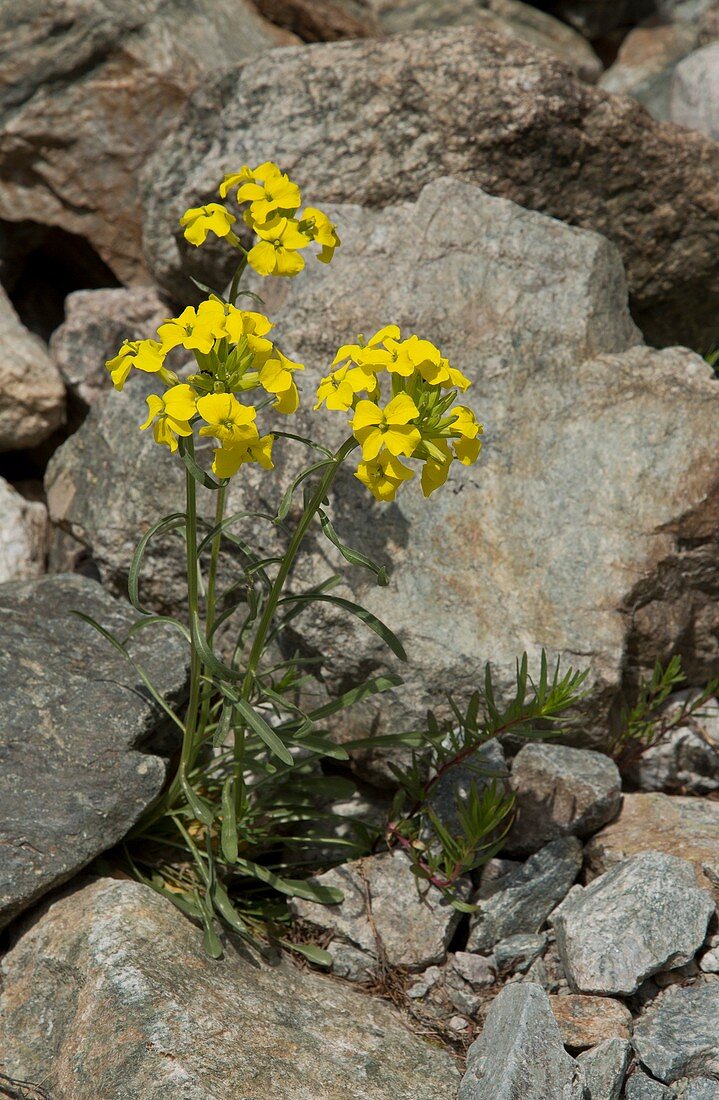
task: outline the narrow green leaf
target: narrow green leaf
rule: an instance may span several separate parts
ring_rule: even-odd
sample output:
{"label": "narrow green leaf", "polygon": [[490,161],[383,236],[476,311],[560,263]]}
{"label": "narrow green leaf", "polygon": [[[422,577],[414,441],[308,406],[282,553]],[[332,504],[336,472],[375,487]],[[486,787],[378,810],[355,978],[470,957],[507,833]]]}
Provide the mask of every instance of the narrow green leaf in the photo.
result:
{"label": "narrow green leaf", "polygon": [[188,804],[196,819],[200,821],[208,827],[212,825],[214,820],[214,813],[210,804],[196,794],[183,772],[180,772],[180,784]]}
{"label": "narrow green leaf", "polygon": [[244,699],[237,697],[235,707],[241,716],[272,753],[289,766],[294,766],[294,759],[281,739],[260,714]]}
{"label": "narrow green leaf", "polygon": [[[314,473],[326,468],[332,464],[332,459],[328,458],[313,464],[304,470],[292,481],[283,495],[277,511],[276,522],[285,519],[290,509],[295,490],[303,481]],[[280,435],[288,433],[275,433]]]}
{"label": "narrow green leaf", "polygon": [[344,900],[344,894],[342,890],[332,887],[328,887],[306,880],[285,879],[259,864],[239,857],[235,866],[239,870],[270,885],[279,892],[287,896],[298,897],[323,904],[336,904]]}
{"label": "narrow green leaf", "polygon": [[311,733],[287,737],[289,742],[299,747],[307,748],[316,753],[338,760],[348,760],[349,756],[345,748],[340,744],[333,742],[330,738],[326,738],[314,733]]}
{"label": "narrow green leaf", "polygon": [[314,964],[327,968],[331,967],[333,963],[333,957],[325,950],[316,945],[294,943],[282,938],[281,942],[288,949],[298,953]]}
{"label": "narrow green leaf", "polygon": [[248,931],[248,926],[242,919],[237,912],[223,886],[218,881],[214,887],[212,895],[214,907],[219,915],[228,925],[232,929],[240,934],[245,935]]}
{"label": "narrow green leaf", "polygon": [[178,630],[186,641],[191,645],[191,636],[186,626],[178,620],[171,616],[165,615],[155,615],[149,614],[135,622],[128,630],[121,643],[124,647],[134,635],[149,626],[156,625],[169,625]]}
{"label": "narrow green leaf", "polygon": [[334,456],[331,450],[306,437],[294,433],[283,431],[273,431],[274,436],[280,438],[285,438],[302,443],[309,448],[320,451],[329,459],[334,460]]}
{"label": "narrow green leaf", "polygon": [[235,812],[234,787],[234,776],[229,776],[223,785],[221,799],[222,811],[221,846],[223,854],[229,863],[234,864],[238,855],[237,822]]}
{"label": "narrow green leaf", "polygon": [[362,621],[372,630],[379,635],[391,651],[402,661],[407,661],[407,655],[400,641],[390,629],[369,611],[357,604],[344,598],[322,593],[306,594],[290,595],[279,601],[280,604],[293,603],[327,602],[349,612]]}
{"label": "narrow green leaf", "polygon": [[334,544],[346,560],[351,564],[363,567],[374,574],[379,586],[388,586],[389,580],[386,567],[377,565],[366,555],[348,546],[341,541],[334,528],[326,512],[320,508],[318,514],[323,532],[330,542]]}
{"label": "narrow green leaf", "polygon": [[194,456],[189,450],[185,441],[185,437],[178,436],[178,452],[185,466],[195,480],[196,481],[212,491],[216,491],[222,486],[227,484],[229,479],[220,479],[218,482],[199,466]]}
{"label": "narrow green leaf", "polygon": [[130,601],[137,610],[144,614],[148,613],[139,601],[139,576],[145,552],[150,541],[156,536],[186,526],[186,514],[177,512],[164,517],[151,526],[147,532],[141,538],[134,552],[131,562],[128,577],[128,593]]}
{"label": "narrow green leaf", "polygon": [[219,680],[235,682],[242,680],[245,676],[242,672],[227,665],[218,659],[205,638],[197,612],[193,611],[191,615],[191,629],[195,646],[203,663]]}

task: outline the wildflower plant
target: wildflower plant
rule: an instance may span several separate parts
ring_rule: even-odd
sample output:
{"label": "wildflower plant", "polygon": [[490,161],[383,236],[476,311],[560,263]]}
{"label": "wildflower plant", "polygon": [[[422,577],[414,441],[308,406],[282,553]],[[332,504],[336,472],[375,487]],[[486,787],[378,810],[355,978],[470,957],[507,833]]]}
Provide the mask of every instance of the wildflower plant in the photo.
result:
{"label": "wildflower plant", "polygon": [[[294,432],[268,428],[267,416],[292,418],[299,406],[303,365],[284,354],[270,318],[237,305],[243,273],[249,267],[263,277],[297,277],[314,249],[319,262],[330,263],[340,242],[336,227],[320,209],[302,205],[300,187],[270,161],[226,176],[218,188],[222,201],[233,196],[240,215],[221,201],[190,209],[179,219],[186,240],[198,248],[213,234],[238,252],[237,268],[226,293],[213,292],[160,325],[154,338],[125,342],[106,365],[115,388],[121,390],[135,370],[154,376],[158,390],[147,397],[147,418],[138,426],[185,465],[185,510],[159,519],[140,541],[129,571],[129,597],[141,616],[132,631],[168,622],[181,631],[191,648],[189,693],[184,716],[175,712],[138,669],[155,699],[182,734],[176,773],[126,845],[132,871],[204,926],[206,950],[219,956],[218,924],[256,942],[278,909],[271,897],[295,895],[326,903],[341,901],[341,892],[287,874],[281,851],[323,813],[317,801],[347,794],[347,778],[319,773],[318,760],[347,761],[349,749],[381,743],[429,749],[437,767],[446,772],[454,748],[464,760],[472,744],[496,735],[500,723],[489,685],[490,725],[478,734],[478,696],[461,728],[467,735],[443,749],[436,721],[429,731],[390,734],[339,745],[326,729],[326,721],[345,707],[400,683],[395,675],[378,676],[313,709],[303,710],[297,700],[306,658],[278,660],[273,645],[293,618],[314,602],[328,602],[359,619],[405,661],[403,645],[387,626],[361,606],[331,593],[334,577],[305,592],[288,592],[286,583],[313,521],[349,562],[371,570],[380,586],[388,583],[386,570],[342,543],[327,514],[328,494],[341,467],[351,460],[356,477],[378,502],[391,502],[416,476],[426,498],[445,483],[452,463],[471,466],[480,454],[482,427],[471,407],[458,401],[471,384],[432,342],[390,323],[371,336],[341,346],[313,398],[315,414],[345,417],[349,434],[336,451]],[[149,541],[170,531],[181,532],[185,542],[188,621],[148,613],[141,603],[138,580]],[[274,447],[301,442],[316,457],[284,490],[276,515],[226,514],[227,485],[251,463],[272,475]],[[414,858],[415,873],[450,890],[458,874],[492,846],[483,842],[509,814],[511,804],[497,791],[467,808],[467,838],[443,857]],[[361,852],[381,841],[418,852],[417,816],[426,804],[416,762],[401,782],[412,809],[399,800],[387,830],[358,829]],[[507,719],[514,730],[562,710],[578,684],[573,677],[548,683],[544,667],[534,707],[518,703]],[[285,527],[295,490],[304,489],[303,507],[282,555],[264,557],[250,546],[242,525],[262,519]],[[221,600],[217,589],[222,544],[233,546],[243,563]],[[217,504],[210,529],[198,519],[197,493],[211,491]],[[240,618],[230,660],[216,651],[220,628],[226,632]],[[180,347],[193,357],[192,368],[179,374],[168,366],[168,354]],[[253,233],[256,242],[246,249],[235,231],[240,216]],[[307,944],[301,949],[313,960],[327,963],[326,953]],[[198,442],[211,440],[212,463],[203,463]],[[131,659],[127,643],[93,623]],[[356,855],[356,842],[328,839]]]}

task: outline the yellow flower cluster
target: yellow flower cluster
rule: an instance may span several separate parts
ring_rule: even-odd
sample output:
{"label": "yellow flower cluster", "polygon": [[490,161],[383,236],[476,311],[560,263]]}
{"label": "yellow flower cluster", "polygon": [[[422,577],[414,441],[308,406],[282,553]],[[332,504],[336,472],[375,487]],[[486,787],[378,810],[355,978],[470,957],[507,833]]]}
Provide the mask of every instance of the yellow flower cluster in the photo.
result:
{"label": "yellow flower cluster", "polygon": [[[167,388],[162,395],[152,394],[147,399],[149,414],[141,429],[153,428],[154,439],[174,452],[178,448],[178,436],[192,436],[194,421],[204,421],[198,434],[217,439],[212,470],[219,478],[231,477],[245,462],[256,462],[268,469],[272,467],[272,435],[260,436],[255,422],[258,409],[240,401],[236,395],[260,389],[268,395],[265,402],[281,413],[290,414],[298,408],[299,394],[292,374],[304,366],[290,360],[266,336],[273,326],[263,314],[241,310],[212,295],[196,308],[188,307],[177,317],[169,319],[159,326],[156,340],[125,341],[116,356],[105,363],[116,389],[121,390],[133,368],[158,375]],[[183,382],[164,365],[167,354],[179,346],[193,353],[199,370]]]}
{"label": "yellow flower cluster", "polygon": [[[464,393],[471,383],[459,370],[453,368],[435,345],[414,335],[404,340],[397,325],[387,325],[366,342],[360,336],[357,343],[345,345],[339,349],[330,374],[321,381],[317,391],[317,409],[324,403],[328,409],[352,412],[350,427],[362,450],[362,458],[355,475],[379,501],[393,501],[400,485],[414,477],[414,471],[399,459],[410,458],[422,461],[421,486],[426,497],[444,483],[454,460],[470,466],[477,460],[481,447],[482,427],[468,407],[454,404],[458,390]],[[380,377],[384,371],[389,377],[392,395],[387,405],[382,406]]]}
{"label": "yellow flower cluster", "polygon": [[[335,227],[323,212],[313,207],[306,207],[298,214],[302,201],[299,187],[275,163],[267,161],[254,168],[243,166],[238,172],[225,176],[219,187],[220,197],[224,199],[234,188],[237,203],[249,203],[243,215],[244,220],[260,240],[246,253],[247,261],[261,276],[294,276],[304,268],[305,261],[300,252],[314,241],[320,246],[318,260],[329,264],[340,241]],[[180,220],[186,239],[195,246],[202,245],[210,232],[245,252],[233,228],[238,218],[220,203],[211,203],[204,206],[187,210]]]}

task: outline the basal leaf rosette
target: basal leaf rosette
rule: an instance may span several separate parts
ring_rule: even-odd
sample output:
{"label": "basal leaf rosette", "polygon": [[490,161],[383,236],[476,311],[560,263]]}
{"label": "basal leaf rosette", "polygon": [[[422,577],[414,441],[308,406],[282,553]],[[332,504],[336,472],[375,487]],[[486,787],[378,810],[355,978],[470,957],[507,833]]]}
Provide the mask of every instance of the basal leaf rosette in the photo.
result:
{"label": "basal leaf rosette", "polygon": [[[105,363],[117,391],[122,389],[132,369],[155,374],[165,387],[164,392],[147,397],[148,417],[140,427],[153,430],[154,440],[176,452],[179,437],[192,437],[197,424],[199,437],[211,436],[217,441],[212,468],[217,478],[231,478],[244,463],[255,462],[267,469],[272,469],[272,434],[261,435],[256,422],[258,410],[270,406],[279,413],[290,415],[298,409],[299,395],[293,375],[304,366],[287,358],[267,335],[274,325],[261,313],[241,310],[213,295],[196,307],[188,307],[177,317],[167,319],[157,330],[157,339],[124,342],[117,355]],[[198,369],[184,381],[164,365],[167,355],[179,346],[193,353]],[[244,399],[255,390],[262,398],[259,408]]]}
{"label": "basal leaf rosette", "polygon": [[238,171],[225,176],[219,187],[219,196],[225,200],[233,190],[238,205],[246,204],[242,217],[258,239],[252,248],[246,251],[233,229],[238,217],[219,202],[187,210],[180,220],[185,238],[196,247],[203,245],[210,233],[225,240],[241,252],[251,267],[262,276],[295,276],[305,267],[305,261],[301,252],[314,242],[319,246],[318,259],[324,263],[330,263],[340,242],[336,229],[326,214],[317,208],[308,206],[300,211],[302,203],[300,187],[273,162],[267,161],[254,168],[243,166]]}
{"label": "basal leaf rosette", "polygon": [[[446,359],[435,345],[414,335],[402,340],[400,330],[396,325],[387,325],[366,341],[360,336],[357,343],[342,346],[336,355],[331,373],[318,386],[316,409],[324,404],[328,409],[353,413],[349,423],[362,454],[355,475],[379,501],[393,501],[401,485],[415,476],[415,470],[402,460],[421,462],[421,484],[425,498],[444,483],[454,460],[468,466],[476,462],[480,452],[482,428],[471,409],[455,403],[459,393],[469,389],[470,381]],[[383,404],[383,384],[389,400]]]}

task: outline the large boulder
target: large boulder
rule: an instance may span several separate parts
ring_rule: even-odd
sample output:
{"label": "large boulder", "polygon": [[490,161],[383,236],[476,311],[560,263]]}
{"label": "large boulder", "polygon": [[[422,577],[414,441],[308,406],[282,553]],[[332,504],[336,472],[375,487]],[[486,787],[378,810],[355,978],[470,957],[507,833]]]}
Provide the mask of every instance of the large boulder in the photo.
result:
{"label": "large boulder", "polygon": [[602,70],[601,62],[585,38],[565,23],[521,0],[393,0],[324,0],[319,6],[315,0],[253,0],[264,17],[297,34],[305,41],[331,41],[343,38],[377,36],[456,26],[476,26],[526,42],[555,54],[568,64],[584,79],[595,81]]}
{"label": "large boulder", "polygon": [[5,292],[0,287],[0,452],[31,447],[46,439],[63,422],[65,413],[65,392],[63,382],[42,341],[23,326]]}
{"label": "large boulder", "polygon": [[637,1054],[643,1065],[661,1082],[672,1083],[688,1076],[719,1076],[719,980],[705,980],[686,987],[674,984],[651,1004],[637,1022],[633,1042]]}
{"label": "large boulder", "polygon": [[223,960],[211,960],[202,953],[200,932],[167,901],[144,886],[126,881],[100,880],[54,903],[30,925],[3,961],[0,1006],[0,1043],[7,1075],[42,1082],[58,1100],[86,1100],[124,1096],[155,1100],[180,1096],[200,1100],[250,1100],[271,1097],[281,1100],[445,1100],[456,1093],[459,1076],[450,1055],[412,1034],[392,1007],[321,976],[297,970],[287,961],[270,968],[227,942]]}
{"label": "large boulder", "polygon": [[247,0],[198,0],[190,6],[179,0],[30,0],[18,7],[5,3],[0,7],[0,59],[4,75],[0,104],[0,217],[12,222],[28,221],[54,225],[86,238],[120,279],[129,280],[143,276],[136,173],[169,130],[191,91],[223,68],[295,38],[263,21]]}
{"label": "large boulder", "polygon": [[[165,761],[148,750],[152,736],[167,721],[128,662],[73,612],[87,613],[121,638],[137,617],[128,605],[115,600],[88,578],[56,575],[20,584],[13,582],[0,586],[0,676],[3,687],[3,712],[0,739],[0,928],[49,890],[61,884],[124,836],[160,791],[165,780]],[[157,637],[145,631],[133,645],[132,654],[170,703],[179,701],[187,679],[187,655],[179,636],[164,626]]]}
{"label": "large boulder", "polygon": [[[583,736],[596,744],[606,740],[608,715],[639,671],[679,649],[694,684],[716,670],[716,499],[719,389],[708,364],[688,351],[644,349],[626,310],[625,286],[617,252],[607,241],[488,195],[471,184],[445,179],[427,187],[418,200],[380,211],[352,206],[330,208],[345,241],[331,269],[315,263],[297,280],[278,280],[262,286],[283,349],[308,364],[302,380],[306,403],[341,342],[391,321],[434,340],[475,383],[468,395],[487,427],[484,455],[477,466],[459,473],[427,503],[413,485],[390,508],[374,504],[348,471],[337,482],[333,515],[345,540],[394,568],[390,588],[379,588],[313,541],[296,583],[323,578],[332,567],[348,576],[346,590],[403,636],[410,658],[404,691],[382,697],[382,724],[388,729],[411,728],[452,689],[460,697],[475,689],[485,661],[491,659],[502,692],[514,683],[516,657],[526,650],[535,669],[542,647],[591,672]],[[46,477],[51,518],[91,553],[105,583],[122,592],[133,543],[160,515],[182,508],[182,466],[135,429],[145,415],[143,379],[97,403],[84,427],[55,454]],[[323,679],[331,694],[387,663],[387,650],[365,627],[335,613],[299,616],[292,625],[304,646],[324,657]],[[229,508],[272,509],[305,453],[278,444],[276,474],[250,472],[234,480]],[[148,558],[146,597],[158,607],[176,598],[183,565],[181,539],[160,543]],[[335,445],[347,432],[344,415],[306,412],[299,419],[300,430]],[[271,554],[279,539],[254,530]],[[68,558],[56,552],[52,567],[67,568]],[[357,718],[361,730],[375,710]]]}
{"label": "large boulder", "polygon": [[[217,250],[192,248],[184,241],[177,221],[186,208],[211,199],[224,173],[271,157],[300,181],[314,204],[348,201],[382,207],[418,195],[426,183],[448,173],[477,183],[489,192],[603,234],[619,245],[626,266],[635,316],[651,342],[701,345],[715,321],[719,289],[719,201],[716,194],[719,148],[705,138],[652,122],[634,101],[607,95],[575,80],[565,66],[545,54],[475,27],[377,39],[324,44],[272,53],[261,66],[245,64],[195,94],[178,130],[148,163],[144,178],[144,240],[150,268],[166,290],[179,298],[197,292],[187,275],[213,285],[217,282]],[[434,217],[431,234],[440,230],[440,219]]]}
{"label": "large boulder", "polygon": [[634,856],[591,882],[589,886],[574,888],[551,917],[556,933],[559,953],[573,989],[581,993],[631,995],[645,979],[663,969],[671,969],[689,962],[703,944],[715,907],[712,895],[696,885],[693,869],[689,862],[654,850]]}

